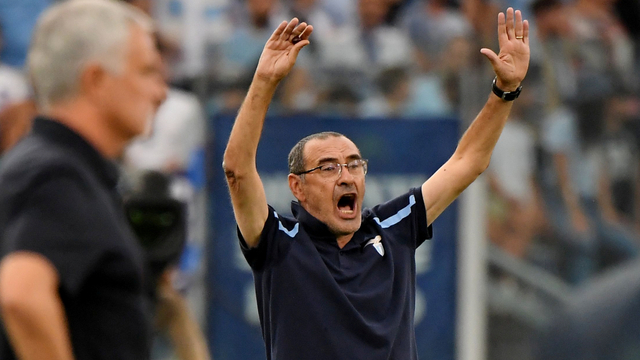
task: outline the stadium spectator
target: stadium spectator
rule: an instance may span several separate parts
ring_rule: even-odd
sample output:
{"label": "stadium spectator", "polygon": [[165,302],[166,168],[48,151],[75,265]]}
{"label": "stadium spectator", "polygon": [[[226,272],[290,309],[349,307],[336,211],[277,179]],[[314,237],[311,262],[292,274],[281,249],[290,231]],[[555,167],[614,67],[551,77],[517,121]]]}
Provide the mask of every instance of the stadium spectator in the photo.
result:
{"label": "stadium spectator", "polygon": [[582,260],[582,266],[574,265],[573,270],[582,269],[569,277],[574,284],[585,280],[600,268],[600,257],[603,252],[610,252],[618,259],[625,260],[635,257],[638,253],[639,244],[631,231],[613,221],[606,211],[607,207],[603,202],[601,195],[603,184],[603,178],[606,174],[602,145],[602,137],[604,126],[602,104],[595,102],[586,106],[582,106],[575,112],[568,109],[558,110],[544,119],[542,134],[542,147],[550,159],[545,180],[546,202],[553,224],[565,239],[570,239],[572,248],[578,246],[577,252]]}
{"label": "stadium spectator", "polygon": [[633,42],[625,28],[615,13],[614,2],[599,0],[575,0],[569,7],[568,18],[575,33],[575,37],[578,44],[577,50],[579,57],[577,62],[579,79],[580,99],[584,101],[606,97],[609,93],[621,85],[627,90],[638,89],[635,70]]}
{"label": "stadium spectator", "polygon": [[360,117],[365,118],[401,118],[407,116],[407,108],[410,97],[411,82],[408,70],[404,68],[390,68],[382,71],[379,75],[376,84],[376,90],[377,94],[370,96],[360,105]]}
{"label": "stadium spectator", "polygon": [[169,88],[166,101],[160,106],[152,124],[149,135],[135,139],[126,149],[124,160],[127,167],[134,171],[139,170],[157,170],[169,174],[186,175],[193,160],[203,148],[205,139],[205,120],[202,107],[194,94],[174,88]]}
{"label": "stadium spectator", "polygon": [[545,216],[540,192],[535,173],[537,167],[536,160],[536,143],[535,132],[530,125],[522,120],[522,114],[529,106],[523,107],[524,100],[515,105],[510,118],[506,124],[493,152],[490,165],[487,171],[490,189],[490,198],[488,214],[488,236],[491,241],[516,258],[525,259],[536,236],[542,232],[542,228],[545,223]]}
{"label": "stadium spectator", "polygon": [[[486,66],[483,58],[479,53],[472,51],[464,67],[459,70],[460,75],[456,77],[443,78],[444,85],[455,114],[466,125],[465,119],[473,119],[478,110],[482,107],[486,99],[482,91],[486,85],[494,76],[491,68]],[[498,45],[496,41],[495,32],[496,23],[493,15],[499,11],[500,6],[497,1],[489,0],[465,0],[460,3],[460,10],[471,26],[471,34],[467,40],[470,44],[470,48],[474,49],[479,47],[490,48],[496,48]],[[460,61],[454,57],[454,61]]]}
{"label": "stadium spectator", "polygon": [[[0,114],[6,106],[12,103],[24,101],[28,99],[30,95],[30,90],[26,80],[21,71],[3,62],[0,56]],[[0,50],[2,50],[4,37],[2,27],[0,23]]]}
{"label": "stadium spectator", "polygon": [[467,19],[456,9],[450,6],[449,0],[420,0],[412,3],[410,7],[405,12],[403,21],[414,44],[428,65],[423,66],[424,70],[431,69],[436,69],[441,66],[445,66],[453,58],[445,56],[446,50],[454,39],[459,38],[465,39],[471,35],[471,26]]}
{"label": "stadium spectator", "polygon": [[[288,12],[290,16],[288,18],[296,17],[302,22],[304,22],[316,24],[316,32],[313,37],[318,36],[318,38],[330,38],[333,34],[337,27],[341,24],[341,20],[333,13],[329,7],[320,0],[288,0]],[[315,52],[315,45],[310,44],[309,47],[310,52]]]}
{"label": "stadium spectator", "polygon": [[[16,143],[30,128],[33,115],[35,115],[35,105],[30,98],[31,94],[28,84],[21,71],[2,62],[1,56],[0,59],[0,155],[6,151]],[[0,51],[3,47],[3,35],[2,26],[0,23]]]}
{"label": "stadium spectator", "polygon": [[358,0],[358,15],[353,22],[338,29],[332,39],[318,39],[320,68],[323,72],[325,81],[336,82],[347,79],[355,91],[359,92],[361,96],[368,96],[378,75],[386,68],[411,65],[412,45],[407,34],[399,28],[389,26],[384,23],[388,10],[388,0]]}
{"label": "stadium spectator", "polygon": [[541,95],[537,101],[544,110],[542,116],[548,115],[562,106],[568,106],[575,101],[578,95],[578,70],[576,66],[579,56],[577,52],[577,42],[570,22],[562,21],[568,17],[567,5],[558,0],[538,0],[533,2],[531,8],[535,19],[538,42],[534,46],[534,53],[538,54],[533,60],[536,67],[540,69],[536,74],[540,75],[531,80],[535,81],[539,87]]}
{"label": "stadium spectator", "polygon": [[634,43],[635,53],[634,52],[636,74],[640,77],[640,3],[634,0],[619,0],[615,2],[616,12],[618,16],[628,32]]}
{"label": "stadium spectator", "polygon": [[361,100],[360,95],[347,84],[335,82],[325,91],[319,101],[317,112],[319,115],[331,117],[343,117],[347,119],[355,119],[359,118],[359,111]]}
{"label": "stadium spectator", "polygon": [[225,38],[221,38],[221,43],[207,45],[214,51],[210,64],[215,70],[215,80],[225,83],[246,76],[252,72],[253,68],[257,62],[264,43],[270,35],[270,29],[278,24],[284,16],[285,10],[277,0],[246,0],[235,4],[228,9],[226,16],[231,27]]}
{"label": "stadium spectator", "polygon": [[605,105],[603,145],[605,169],[600,198],[604,205],[605,216],[611,222],[619,224],[630,229],[634,229],[637,234],[640,230],[640,152],[635,138],[629,128],[630,123],[640,115],[640,102],[636,97],[621,93],[615,94],[608,98]]}

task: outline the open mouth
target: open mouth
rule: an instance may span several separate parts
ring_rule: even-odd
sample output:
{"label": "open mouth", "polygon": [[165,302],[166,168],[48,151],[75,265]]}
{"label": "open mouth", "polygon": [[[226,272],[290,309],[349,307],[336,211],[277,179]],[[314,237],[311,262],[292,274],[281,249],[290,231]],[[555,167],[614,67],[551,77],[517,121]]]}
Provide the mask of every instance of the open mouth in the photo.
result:
{"label": "open mouth", "polygon": [[353,214],[356,206],[356,195],[354,194],[344,194],[339,198],[337,206],[340,213],[344,214],[349,215]]}

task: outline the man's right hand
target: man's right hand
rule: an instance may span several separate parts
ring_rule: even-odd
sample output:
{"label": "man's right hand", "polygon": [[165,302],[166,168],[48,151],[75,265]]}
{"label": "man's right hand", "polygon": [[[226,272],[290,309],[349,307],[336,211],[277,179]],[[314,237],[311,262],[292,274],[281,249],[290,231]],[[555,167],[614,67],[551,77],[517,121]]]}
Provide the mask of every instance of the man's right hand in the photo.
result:
{"label": "man's right hand", "polygon": [[303,47],[309,44],[309,37],[313,31],[313,27],[303,22],[299,24],[298,18],[293,18],[290,22],[283,21],[275,31],[267,42],[261,55],[255,74],[256,79],[264,80],[272,83],[276,83],[282,80],[290,71],[293,67],[300,51]]}

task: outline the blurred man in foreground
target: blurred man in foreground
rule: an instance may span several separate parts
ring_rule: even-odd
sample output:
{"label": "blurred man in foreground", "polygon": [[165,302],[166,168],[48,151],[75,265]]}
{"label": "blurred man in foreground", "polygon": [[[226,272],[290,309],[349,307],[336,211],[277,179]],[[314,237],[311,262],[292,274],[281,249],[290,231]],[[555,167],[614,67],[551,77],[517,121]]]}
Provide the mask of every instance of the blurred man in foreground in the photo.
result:
{"label": "blurred man in foreground", "polygon": [[118,174],[112,160],[120,156],[126,144],[134,137],[148,130],[150,120],[165,97],[166,87],[161,72],[161,60],[153,41],[151,23],[147,16],[130,6],[107,0],[70,0],[51,7],[39,19],[28,57],[28,66],[41,116],[35,119],[31,133],[5,155],[0,172],[0,305],[4,330],[0,339],[0,358],[29,360],[94,359],[140,360],[149,358],[150,318],[143,299],[143,255],[136,238],[127,225],[116,189]]}
{"label": "blurred man in foreground", "polygon": [[311,135],[301,140],[292,150],[289,157],[289,186],[297,201],[291,206],[295,219],[280,216],[267,203],[265,191],[256,168],[256,154],[266,112],[278,84],[291,70],[301,49],[308,44],[313,27],[295,19],[280,24],[265,46],[248,93],[234,124],[224,156],[224,167],[238,228],[242,250],[253,271],[261,323],[268,359],[417,359],[417,353],[413,320],[415,304],[415,249],[431,235],[431,224],[477,176],[487,168],[492,151],[504,126],[529,64],[529,26],[518,11],[510,9],[498,15],[499,55],[488,49],[480,50],[490,61],[496,74],[491,94],[485,106],[462,138],[453,156],[425,183],[390,201],[370,209],[362,209],[367,163],[353,142],[341,134],[330,132]]}

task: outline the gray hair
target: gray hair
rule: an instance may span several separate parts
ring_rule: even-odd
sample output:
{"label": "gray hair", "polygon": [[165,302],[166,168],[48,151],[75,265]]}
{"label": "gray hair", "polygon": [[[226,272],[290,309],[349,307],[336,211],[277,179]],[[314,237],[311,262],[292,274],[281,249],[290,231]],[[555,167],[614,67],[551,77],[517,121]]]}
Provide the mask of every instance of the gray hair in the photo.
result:
{"label": "gray hair", "polygon": [[293,174],[298,174],[305,171],[304,150],[305,145],[310,141],[316,139],[322,140],[331,137],[347,137],[337,132],[326,131],[310,135],[302,139],[293,147],[288,156],[289,172]]}
{"label": "gray hair", "polygon": [[93,62],[102,66],[109,72],[119,73],[124,67],[132,25],[135,25],[150,33],[154,30],[152,23],[146,14],[131,5],[113,0],[68,0],[52,6],[39,17],[28,54],[28,71],[39,106],[45,111],[53,104],[78,94],[80,76],[87,65]]}

